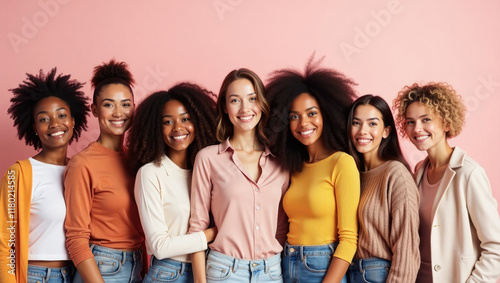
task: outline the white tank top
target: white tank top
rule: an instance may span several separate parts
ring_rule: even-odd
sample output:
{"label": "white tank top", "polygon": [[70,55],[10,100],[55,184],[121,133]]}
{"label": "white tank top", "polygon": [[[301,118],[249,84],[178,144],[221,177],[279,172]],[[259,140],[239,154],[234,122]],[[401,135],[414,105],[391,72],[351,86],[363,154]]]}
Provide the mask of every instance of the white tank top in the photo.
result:
{"label": "white tank top", "polygon": [[31,205],[30,210],[29,239],[28,260],[44,260],[49,261],[68,260],[70,259],[65,246],[65,237],[64,222],[66,214],[66,208],[64,198],[63,181],[65,166],[55,165],[44,163],[29,157],[32,167],[33,177]]}

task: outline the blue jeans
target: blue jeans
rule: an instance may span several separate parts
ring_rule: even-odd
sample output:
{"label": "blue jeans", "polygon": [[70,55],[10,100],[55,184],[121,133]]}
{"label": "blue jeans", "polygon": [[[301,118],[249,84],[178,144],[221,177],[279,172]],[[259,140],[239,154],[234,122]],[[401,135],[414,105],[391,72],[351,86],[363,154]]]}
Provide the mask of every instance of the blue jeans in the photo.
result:
{"label": "blue jeans", "polygon": [[350,283],[385,283],[387,279],[390,270],[391,262],[387,260],[375,257],[363,259],[354,260],[349,268],[350,274]]}
{"label": "blue jeans", "polygon": [[[124,251],[113,249],[91,244],[90,247],[101,275],[106,283],[130,283],[141,282],[142,278],[140,273],[142,268],[142,252],[140,249],[136,251]],[[75,283],[82,283],[84,282],[79,272],[76,272],[74,280]]]}
{"label": "blue jeans", "polygon": [[206,263],[206,269],[207,283],[212,282],[219,282],[219,281],[239,283],[244,282],[282,282],[281,259],[281,255],[279,254],[265,259],[255,260],[248,260],[235,258],[215,251],[210,251]]}
{"label": "blue jeans", "polygon": [[145,283],[154,282],[171,282],[175,281],[177,283],[190,283],[194,281],[193,276],[192,267],[191,263],[186,263],[167,258],[167,259],[158,260],[156,257],[152,256],[151,259],[151,264],[149,268],[148,272],[143,282]]}
{"label": "blue jeans", "polygon": [[30,283],[71,283],[73,278],[74,271],[74,267],[72,264],[65,267],[59,268],[52,268],[32,265],[28,265],[27,274],[27,282]]}
{"label": "blue jeans", "polygon": [[[327,272],[335,250],[338,244],[334,243],[326,245],[306,246],[302,246],[290,245],[286,243],[284,248],[283,269],[283,274],[284,282],[300,282],[298,283],[306,282],[310,283],[317,282],[322,282]],[[345,275],[340,283],[347,283],[347,278]]]}

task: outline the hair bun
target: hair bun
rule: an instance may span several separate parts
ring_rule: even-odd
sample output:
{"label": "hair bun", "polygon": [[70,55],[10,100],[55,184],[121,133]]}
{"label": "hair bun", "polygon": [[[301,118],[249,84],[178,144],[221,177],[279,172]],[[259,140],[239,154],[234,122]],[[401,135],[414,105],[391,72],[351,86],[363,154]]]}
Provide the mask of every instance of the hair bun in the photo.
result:
{"label": "hair bun", "polygon": [[118,79],[127,82],[128,86],[132,86],[135,82],[132,75],[128,69],[128,65],[124,62],[118,62],[114,59],[111,59],[108,63],[104,63],[94,68],[93,76],[91,80],[92,87],[95,88],[104,81],[106,81],[109,79]]}

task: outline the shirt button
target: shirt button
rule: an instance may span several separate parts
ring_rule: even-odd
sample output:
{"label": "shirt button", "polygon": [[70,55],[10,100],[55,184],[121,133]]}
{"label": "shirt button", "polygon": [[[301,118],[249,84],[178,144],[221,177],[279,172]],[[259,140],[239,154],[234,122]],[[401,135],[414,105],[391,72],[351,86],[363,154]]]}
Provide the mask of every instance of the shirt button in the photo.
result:
{"label": "shirt button", "polygon": [[441,270],[441,266],[439,265],[435,265],[434,268],[435,271],[440,271]]}
{"label": "shirt button", "polygon": [[258,230],[261,228],[258,226],[257,225],[255,229]]}
{"label": "shirt button", "polygon": [[256,207],[256,210],[260,210],[260,206],[258,204]]}
{"label": "shirt button", "polygon": [[259,192],[259,188],[256,188],[255,191],[258,192]]}
{"label": "shirt button", "polygon": [[253,262],[252,267],[255,267],[259,264],[254,263]]}
{"label": "shirt button", "polygon": [[292,253],[296,250],[294,248],[290,248],[289,251],[291,253]]}

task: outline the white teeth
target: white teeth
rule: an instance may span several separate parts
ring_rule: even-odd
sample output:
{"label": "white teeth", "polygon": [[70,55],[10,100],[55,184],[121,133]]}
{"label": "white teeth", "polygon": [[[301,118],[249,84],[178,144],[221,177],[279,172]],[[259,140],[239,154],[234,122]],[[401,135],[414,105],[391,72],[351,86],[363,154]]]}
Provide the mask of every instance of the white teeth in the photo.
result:
{"label": "white teeth", "polygon": [[50,136],[58,136],[64,134],[64,132],[62,131],[58,131],[60,132],[56,132],[54,133],[48,135]]}
{"label": "white teeth", "polygon": [[239,118],[242,120],[246,121],[251,120],[253,116],[240,116]]}
{"label": "white teeth", "polygon": [[371,141],[370,139],[358,139],[358,142],[363,143],[367,143]]}
{"label": "white teeth", "polygon": [[415,138],[417,141],[424,140],[428,138],[430,136],[419,136]]}
{"label": "white teeth", "polygon": [[125,121],[123,120],[119,120],[121,121],[110,121],[110,123],[114,125],[119,126],[123,125]]}
{"label": "white teeth", "polygon": [[314,130],[309,130],[300,132],[298,132],[302,135],[307,135],[311,134]]}
{"label": "white teeth", "polygon": [[181,140],[187,137],[187,133],[186,135],[178,136],[173,136],[171,137],[175,140]]}

